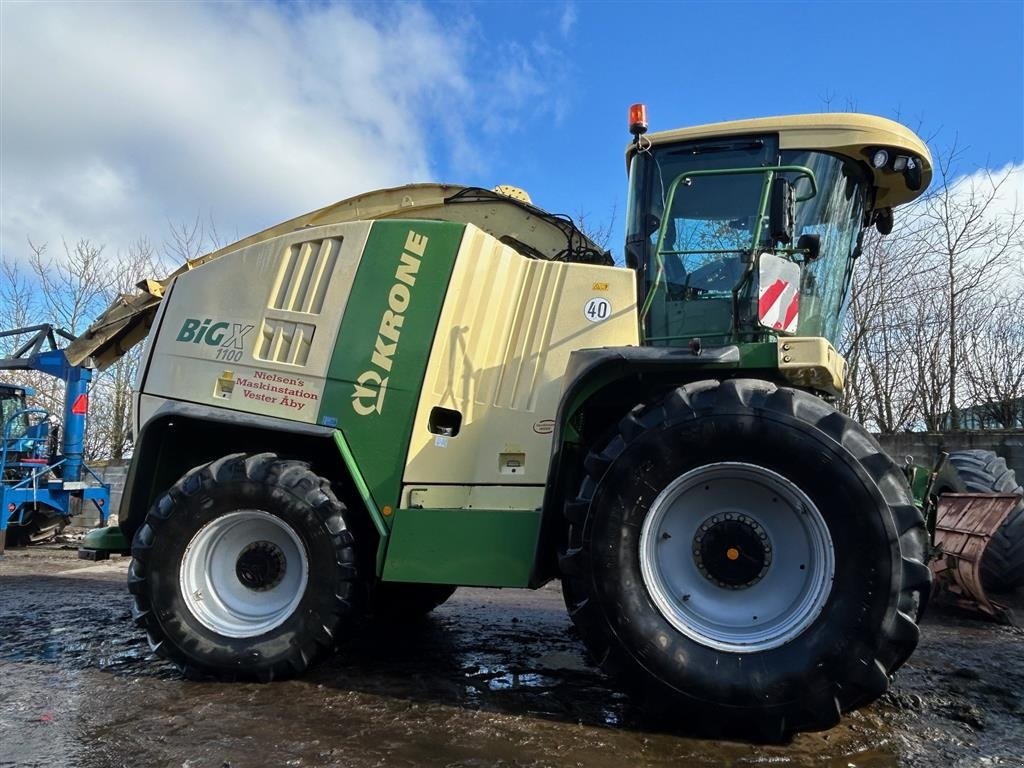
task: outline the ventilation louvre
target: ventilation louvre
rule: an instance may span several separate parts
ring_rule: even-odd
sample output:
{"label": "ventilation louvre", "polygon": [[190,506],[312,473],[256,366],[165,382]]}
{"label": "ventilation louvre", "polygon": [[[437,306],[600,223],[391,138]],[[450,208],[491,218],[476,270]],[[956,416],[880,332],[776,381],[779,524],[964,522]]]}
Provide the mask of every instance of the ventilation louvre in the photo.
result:
{"label": "ventilation louvre", "polygon": [[[308,362],[318,316],[322,311],[329,286],[343,241],[341,237],[305,241],[291,245],[283,252],[277,279],[271,292],[268,314],[261,325],[255,357],[261,360],[299,366],[304,366]],[[273,317],[274,312],[308,315],[310,322],[304,322],[290,314],[284,317]]]}
{"label": "ventilation louvre", "polygon": [[263,323],[256,357],[263,360],[295,365],[305,365],[308,359],[315,330],[315,325],[278,319],[266,318]]}
{"label": "ventilation louvre", "polygon": [[328,287],[342,243],[342,238],[319,239],[292,245],[284,255],[270,306],[271,309],[310,314],[319,314],[322,310]]}

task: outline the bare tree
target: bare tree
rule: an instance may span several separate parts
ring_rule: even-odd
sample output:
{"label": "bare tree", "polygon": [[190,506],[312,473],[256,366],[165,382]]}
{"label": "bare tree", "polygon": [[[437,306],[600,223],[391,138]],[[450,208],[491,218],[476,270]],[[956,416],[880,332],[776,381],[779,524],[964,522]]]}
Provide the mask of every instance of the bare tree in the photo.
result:
{"label": "bare tree", "polygon": [[193,260],[205,254],[218,249],[225,244],[222,239],[212,216],[205,220],[198,214],[193,220],[177,222],[168,221],[168,236],[163,247],[163,257],[176,266]]}
{"label": "bare tree", "polygon": [[948,372],[946,402],[950,428],[956,431],[960,426],[958,398],[962,395],[960,360],[960,335],[962,319],[978,304],[984,293],[991,290],[1019,263],[1024,246],[1024,217],[1017,206],[1000,216],[993,216],[993,210],[1005,190],[1010,174],[1009,170],[997,177],[987,172],[982,179],[972,176],[958,182],[953,175],[958,153],[956,145],[941,157],[937,165],[940,177],[936,191],[923,200],[916,234],[922,259],[941,265]]}
{"label": "bare tree", "polygon": [[927,431],[940,431],[944,427],[947,393],[952,383],[943,350],[947,347],[946,322],[948,310],[944,295],[933,280],[922,281],[922,288],[909,322],[906,343],[903,353],[911,364],[911,384],[914,400],[916,422]]}
{"label": "bare tree", "polygon": [[29,241],[30,253],[29,262],[39,288],[39,303],[50,321],[74,334],[83,329],[104,307],[104,291],[109,278],[107,261],[103,256],[104,247],[93,243],[84,237],[72,246],[62,240],[64,258],[52,258],[47,253],[47,244],[37,245]]}
{"label": "bare tree", "polygon": [[1024,427],[1024,291],[1005,296],[995,296],[980,307],[986,311],[972,314],[962,326],[964,330],[963,371],[971,404],[985,424],[1010,429]]}
{"label": "bare tree", "polygon": [[894,432],[906,429],[916,415],[913,387],[913,361],[906,353],[915,320],[914,315],[919,287],[915,278],[918,266],[908,253],[910,241],[901,230],[884,239],[873,230],[865,233],[851,291],[850,307],[841,347],[849,369],[845,406],[854,418],[881,432]]}
{"label": "bare tree", "polygon": [[[36,295],[30,278],[15,261],[4,258],[0,263],[0,331],[10,331],[41,322],[41,318],[37,316]],[[0,382],[31,388],[37,392],[33,405],[44,407],[52,405],[55,393],[52,379],[38,372],[28,371],[0,370]],[[13,334],[0,340],[0,358],[9,356],[30,338],[25,334]],[[0,435],[6,426],[0,422]]]}
{"label": "bare tree", "polygon": [[[940,181],[934,192],[900,211],[895,230],[884,239],[867,232],[853,282],[850,308],[841,348],[849,363],[849,385],[844,406],[857,418],[883,433],[917,427],[932,430],[959,428],[961,404],[977,404],[1003,398],[1002,392],[1012,391],[1019,369],[995,337],[1002,336],[1007,346],[1013,334],[990,323],[979,325],[977,319],[991,315],[995,306],[991,299],[1013,274],[1014,265],[1024,263],[1024,218],[1017,209],[1001,210],[1001,197],[1008,191],[1009,173],[955,178],[954,168],[957,155],[956,147],[938,159]],[[1001,380],[994,370],[983,372],[971,367],[981,347],[1006,364]],[[1019,275],[1014,289],[1019,294],[1024,288]]]}
{"label": "bare tree", "polygon": [[[48,322],[72,332],[79,332],[122,294],[129,293],[142,277],[165,274],[166,269],[159,254],[147,238],[141,238],[124,252],[110,257],[101,246],[83,238],[72,245],[64,242],[63,257],[50,257],[45,244],[29,243],[28,271],[23,271],[16,262],[5,259],[0,264],[0,330]],[[121,458],[129,446],[132,393],[140,352],[137,346],[105,371],[95,373],[91,388],[89,422],[85,456],[90,460],[102,457]],[[32,387],[35,391],[31,404],[58,415],[63,410],[64,383],[37,371],[0,371],[0,380]],[[0,356],[10,354],[25,338],[10,338],[0,345]]]}
{"label": "bare tree", "polygon": [[[135,346],[114,364],[96,376],[93,387],[95,405],[92,417],[92,429],[89,436],[92,449],[114,459],[122,459],[131,442],[131,421],[132,393],[141,353],[140,346]],[[130,292],[135,284],[143,277],[162,273],[166,271],[149,239],[141,238],[128,248],[127,252],[119,255],[108,264],[108,276],[103,292],[104,307],[108,306],[122,295]]]}
{"label": "bare tree", "polygon": [[608,217],[602,221],[595,222],[594,218],[588,213],[580,209],[572,218],[578,229],[582,232],[601,249],[606,251],[610,249],[615,231],[617,208],[614,204],[610,209]]}
{"label": "bare tree", "polygon": [[[12,329],[26,326],[31,323],[30,308],[32,304],[32,291],[25,276],[14,261],[3,258],[0,262],[0,324],[0,330]],[[12,349],[17,342],[12,339],[10,345]],[[0,349],[0,354],[10,350]]]}

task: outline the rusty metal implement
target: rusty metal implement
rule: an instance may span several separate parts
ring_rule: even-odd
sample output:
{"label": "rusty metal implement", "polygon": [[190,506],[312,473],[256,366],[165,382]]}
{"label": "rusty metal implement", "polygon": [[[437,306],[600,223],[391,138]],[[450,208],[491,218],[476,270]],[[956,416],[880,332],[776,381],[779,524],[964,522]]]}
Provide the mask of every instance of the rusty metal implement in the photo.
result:
{"label": "rusty metal implement", "polygon": [[1020,496],[1016,494],[945,493],[939,498],[935,535],[935,546],[941,553],[929,563],[935,577],[936,597],[965,609],[979,611],[999,620],[1007,618],[1007,606],[991,599],[986,593],[981,581],[981,564],[985,549],[1004,521],[1020,501]]}

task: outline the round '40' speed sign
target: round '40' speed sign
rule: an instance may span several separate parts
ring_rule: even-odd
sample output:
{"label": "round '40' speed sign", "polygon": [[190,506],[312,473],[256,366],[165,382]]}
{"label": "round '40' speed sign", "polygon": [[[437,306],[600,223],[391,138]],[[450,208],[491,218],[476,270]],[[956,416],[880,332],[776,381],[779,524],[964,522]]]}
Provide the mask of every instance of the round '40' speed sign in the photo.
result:
{"label": "round '40' speed sign", "polygon": [[603,321],[611,315],[612,308],[610,303],[605,297],[595,297],[588,300],[584,308],[584,314],[587,320],[591,322],[596,323]]}

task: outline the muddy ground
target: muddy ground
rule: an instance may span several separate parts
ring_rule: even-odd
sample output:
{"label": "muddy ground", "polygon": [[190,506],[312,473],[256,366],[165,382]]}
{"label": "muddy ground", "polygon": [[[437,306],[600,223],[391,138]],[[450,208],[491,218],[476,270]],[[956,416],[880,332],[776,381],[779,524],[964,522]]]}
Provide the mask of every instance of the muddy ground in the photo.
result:
{"label": "muddy ground", "polygon": [[302,679],[268,685],[199,683],[182,680],[171,666],[153,657],[141,632],[132,625],[125,581],[127,558],[96,564],[78,560],[73,549],[51,545],[10,551],[0,563],[0,766],[240,768],[270,766],[587,766],[597,767],[758,765],[855,767],[1024,765],[1024,631],[934,611],[924,624],[922,643],[884,700],[850,716],[829,732],[801,735],[784,747],[713,741],[647,724],[585,659],[581,643],[573,634],[556,584],[539,591],[462,589],[427,620],[413,627],[373,625]]}

